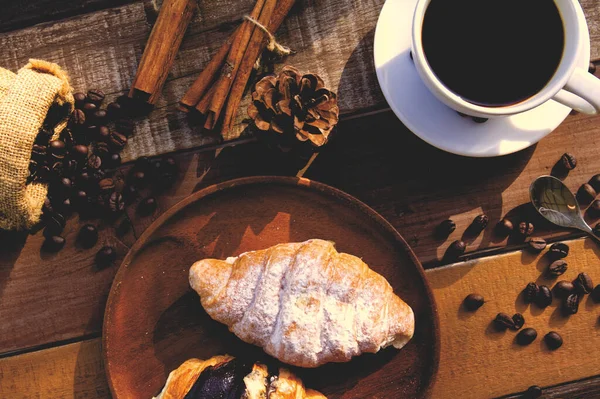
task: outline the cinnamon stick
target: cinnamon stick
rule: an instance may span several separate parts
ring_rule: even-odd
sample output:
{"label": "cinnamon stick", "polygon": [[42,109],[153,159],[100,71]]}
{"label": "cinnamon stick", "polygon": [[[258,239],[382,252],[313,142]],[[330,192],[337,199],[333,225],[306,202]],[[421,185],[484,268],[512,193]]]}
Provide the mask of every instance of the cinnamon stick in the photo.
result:
{"label": "cinnamon stick", "polygon": [[[221,133],[222,136],[232,128],[247,83],[257,58],[266,45],[265,34],[261,29],[255,29],[238,71],[231,87],[225,110]],[[269,21],[265,22],[259,20],[259,22],[265,26],[269,32],[274,34],[280,26],[294,4],[295,0],[279,0],[277,7],[273,12]]]}
{"label": "cinnamon stick", "polygon": [[233,42],[236,38],[240,30],[239,26],[223,44],[204,69],[200,74],[196,80],[188,90],[180,101],[179,110],[186,112],[197,105],[206,93],[205,92],[209,86],[215,79],[219,70],[220,70],[231,48]]}
{"label": "cinnamon stick", "polygon": [[132,98],[137,98],[150,104],[155,105],[175,58],[188,25],[192,18],[196,4],[196,0],[165,0],[160,9],[159,15],[150,35],[131,88],[128,95]]}
{"label": "cinnamon stick", "polygon": [[[216,88],[209,107],[209,114],[214,114],[209,117],[207,114],[207,120],[212,123],[205,125],[206,128],[213,129],[217,122],[224,104],[229,94],[233,81],[243,59],[251,38],[255,30],[255,25],[245,19],[240,28],[240,32],[234,41],[232,45],[226,61],[221,71],[221,75],[215,84]],[[278,0],[258,0],[250,16],[254,19],[260,19],[264,12],[263,8],[267,5],[274,7]]]}
{"label": "cinnamon stick", "polygon": [[204,94],[196,106],[196,110],[201,114],[206,115],[212,98],[214,94],[216,88],[217,87],[213,85],[208,91],[204,93]]}

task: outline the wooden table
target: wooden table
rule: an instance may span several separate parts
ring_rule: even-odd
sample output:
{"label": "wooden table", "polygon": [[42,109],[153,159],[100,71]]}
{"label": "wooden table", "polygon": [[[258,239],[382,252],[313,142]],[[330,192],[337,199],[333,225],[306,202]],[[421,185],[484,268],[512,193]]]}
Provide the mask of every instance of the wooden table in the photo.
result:
{"label": "wooden table", "polygon": [[[447,154],[420,141],[398,121],[386,105],[376,80],[372,57],[374,29],[384,0],[305,0],[297,4],[278,33],[279,40],[298,51],[288,62],[321,75],[330,87],[337,89],[342,116],[337,139],[325,148],[304,176],[337,187],[359,198],[380,213],[404,235],[428,271],[441,314],[442,359],[436,397],[477,397],[511,395],[535,384],[544,385],[547,398],[600,397],[599,349],[582,344],[571,349],[583,352],[571,361],[566,350],[552,361],[543,360],[533,352],[502,354],[484,370],[469,355],[473,343],[456,333],[477,335],[463,327],[488,323],[483,314],[494,315],[501,302],[500,295],[517,292],[530,280],[531,269],[514,270],[537,260],[521,252],[522,244],[496,238],[491,227],[468,241],[468,251],[460,263],[442,269],[442,257],[449,243],[461,237],[476,214],[487,213],[491,226],[507,214],[516,220],[528,216],[528,187],[533,178],[549,173],[564,151],[575,153],[580,163],[564,182],[573,190],[599,171],[600,116],[571,115],[556,131],[536,145],[518,153],[498,158],[472,159]],[[0,398],[110,398],[102,364],[100,339],[104,306],[117,266],[99,271],[93,267],[95,250],[83,250],[73,244],[80,222],[75,216],[67,222],[65,249],[54,256],[39,251],[43,236],[1,232],[0,242]],[[174,106],[242,15],[252,9],[252,0],[200,0],[197,14],[189,28],[158,105],[148,119],[138,119],[135,133],[122,156],[127,163],[143,155],[175,154],[182,172],[174,187],[159,198],[160,210],[146,219],[131,214],[135,229],[121,240],[115,238],[113,227],[102,225],[99,246],[108,243],[117,246],[120,260],[143,230],[166,209],[196,190],[231,178],[254,175],[295,175],[299,169],[286,159],[270,152],[244,132],[240,122],[225,140],[199,131]],[[15,71],[33,57],[57,62],[67,69],[75,89],[102,88],[113,98],[127,92],[157,12],[155,1],[109,0],[34,0],[3,5],[0,21],[0,58],[3,66]],[[573,243],[578,268],[595,270],[600,280],[599,249],[579,235],[540,223],[536,234],[552,240],[576,239]],[[469,289],[494,289],[496,297],[476,319],[467,319],[457,308]],[[590,27],[592,60],[600,64],[600,0],[581,0]],[[598,328],[580,325],[583,317],[564,327],[576,331],[581,341],[596,339]],[[450,216],[459,228],[447,239],[434,238],[434,227]],[[528,360],[539,364],[511,371],[511,359]],[[486,338],[505,346],[514,351],[509,339],[486,334]],[[525,315],[540,324],[544,317],[532,310]],[[494,361],[494,355],[484,354],[485,359]],[[511,297],[510,306],[519,307]]]}

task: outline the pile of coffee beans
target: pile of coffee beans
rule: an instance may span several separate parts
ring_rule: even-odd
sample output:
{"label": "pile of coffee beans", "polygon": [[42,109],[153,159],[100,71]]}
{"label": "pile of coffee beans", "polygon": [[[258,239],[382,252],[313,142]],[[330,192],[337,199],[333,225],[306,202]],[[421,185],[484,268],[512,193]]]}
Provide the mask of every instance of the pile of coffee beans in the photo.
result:
{"label": "pile of coffee beans", "polygon": [[[175,180],[178,170],[175,160],[171,157],[151,160],[144,157],[139,159],[126,177],[118,169],[121,163],[120,155],[134,129],[131,117],[137,110],[130,112],[131,103],[127,97],[122,97],[102,108],[105,96],[101,90],[93,89],[85,93],[74,93],[75,109],[70,116],[68,125],[58,138],[53,138],[54,125],[66,115],[58,113],[64,109],[51,110],[36,139],[29,168],[30,173],[29,180],[48,183],[48,196],[43,207],[42,222],[45,240],[43,247],[44,251],[56,252],[63,248],[66,241],[62,234],[68,216],[74,211],[78,212],[81,219],[99,219],[103,221],[119,222],[116,230],[118,234],[126,234],[132,225],[125,212],[125,207],[141,199],[141,188],[146,192],[157,192],[169,188]],[[77,237],[78,244],[84,248],[92,248],[98,242],[98,227],[91,223],[83,225]],[[96,259],[98,266],[104,267],[113,263],[116,258],[116,249],[104,246],[98,253]],[[150,215],[157,209],[157,203],[155,197],[147,196],[138,203],[137,210],[141,215]]]}

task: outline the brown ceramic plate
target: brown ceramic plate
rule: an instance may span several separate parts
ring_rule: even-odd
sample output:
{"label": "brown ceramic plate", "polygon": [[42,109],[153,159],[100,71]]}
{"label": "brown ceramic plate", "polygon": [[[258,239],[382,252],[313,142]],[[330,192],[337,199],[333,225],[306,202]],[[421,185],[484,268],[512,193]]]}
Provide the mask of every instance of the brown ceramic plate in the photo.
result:
{"label": "brown ceramic plate", "polygon": [[260,349],[239,340],[223,325],[214,321],[204,312],[197,295],[188,287],[188,269],[195,260],[209,257],[224,258],[286,242],[296,242],[318,237],[334,241],[338,250],[359,256],[374,270],[386,277],[395,290],[414,310],[416,317],[415,337],[402,350],[388,348],[376,354],[362,355],[345,364],[329,364],[316,369],[293,369],[304,381],[307,386],[318,390],[332,398],[380,398],[393,399],[426,397],[434,380],[439,358],[439,342],[438,319],[434,300],[420,264],[406,242],[393,227],[374,211],[356,199],[334,188],[305,179],[282,177],[255,177],[235,180],[209,187],[192,195],[169,210],[151,225],[130,250],[116,276],[108,299],[103,330],[103,345],[105,365],[113,397],[117,399],[150,398],[158,393],[164,384],[169,372],[191,357],[206,359],[218,354],[226,354],[267,362],[276,362]]}

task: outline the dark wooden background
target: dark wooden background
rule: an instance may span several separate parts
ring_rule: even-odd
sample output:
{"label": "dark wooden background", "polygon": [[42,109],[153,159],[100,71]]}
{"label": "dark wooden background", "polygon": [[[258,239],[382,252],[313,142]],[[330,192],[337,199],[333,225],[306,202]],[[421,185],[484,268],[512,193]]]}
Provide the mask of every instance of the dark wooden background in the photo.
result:
{"label": "dark wooden background", "polygon": [[[533,178],[550,172],[564,151],[573,152],[580,162],[564,181],[574,190],[600,170],[600,159],[597,154],[600,129],[600,116],[571,115],[556,131],[533,147],[508,156],[486,159],[473,159],[448,154],[427,145],[405,128],[387,107],[376,80],[372,58],[373,34],[383,0],[299,0],[277,35],[281,42],[292,46],[298,53],[286,60],[304,71],[316,72],[339,94],[342,117],[336,137],[320,154],[304,176],[332,185],[353,195],[377,210],[402,233],[426,268],[438,267],[449,242],[461,237],[476,214],[487,213],[492,224],[508,214],[516,221],[527,216],[528,188]],[[226,140],[199,130],[174,106],[243,14],[252,9],[252,0],[201,0],[156,109],[148,118],[137,120],[135,134],[122,155],[127,164],[140,156],[174,153],[182,171],[174,187],[159,197],[159,210],[144,219],[130,211],[135,228],[121,240],[115,238],[113,226],[100,221],[101,239],[96,248],[85,251],[74,244],[80,222],[76,216],[70,219],[65,232],[68,245],[58,254],[41,253],[42,236],[0,232],[0,398],[110,397],[101,365],[99,340],[105,303],[117,266],[97,271],[92,260],[97,249],[108,242],[116,246],[121,260],[134,241],[155,218],[182,198],[208,185],[237,177],[253,175],[296,175],[299,165],[257,143],[240,122]],[[113,0],[36,0],[28,1],[3,1],[0,16],[0,65],[16,72],[30,58],[41,58],[59,63],[68,70],[75,90],[99,87],[114,98],[128,90],[156,14],[156,5],[149,1]],[[468,238],[468,259],[520,249],[521,244],[498,239],[489,228],[477,238]],[[600,0],[582,0],[592,39],[592,60],[600,62]],[[549,397],[598,397],[598,378],[551,388]],[[435,226],[450,216],[459,225],[455,233],[447,239],[436,239],[433,233]],[[576,236],[536,221],[539,235],[556,240]]]}

